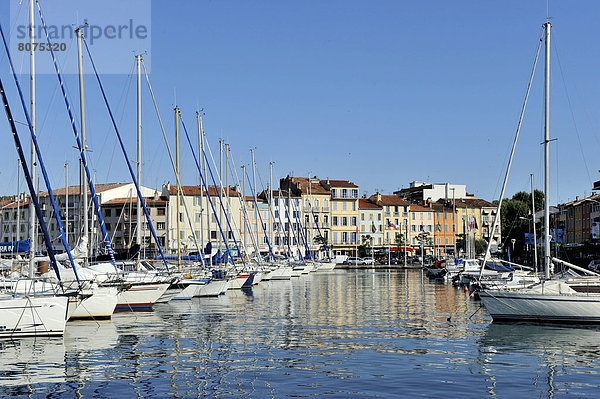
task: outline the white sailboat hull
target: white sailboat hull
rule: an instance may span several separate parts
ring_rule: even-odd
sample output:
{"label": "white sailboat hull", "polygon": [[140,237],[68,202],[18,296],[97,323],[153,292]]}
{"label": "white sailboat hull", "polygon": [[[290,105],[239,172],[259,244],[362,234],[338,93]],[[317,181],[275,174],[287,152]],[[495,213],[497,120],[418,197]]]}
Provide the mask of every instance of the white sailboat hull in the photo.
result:
{"label": "white sailboat hull", "polygon": [[70,319],[84,319],[89,318],[93,319],[110,318],[112,315],[117,305],[118,297],[118,291],[116,287],[96,287],[91,290],[91,296],[84,299],[71,315]]}
{"label": "white sailboat hull", "polygon": [[228,289],[230,280],[224,279],[218,280],[211,280],[206,284],[200,287],[197,293],[197,296],[202,297],[211,297],[218,296],[224,293]]}
{"label": "white sailboat hull", "polygon": [[32,336],[61,336],[64,334],[67,317],[67,311],[69,298],[65,296],[42,296],[38,297],[32,297],[14,298],[10,297],[0,299],[0,338],[12,338]]}
{"label": "white sailboat hull", "polygon": [[600,296],[583,294],[552,295],[537,293],[502,291],[481,291],[479,295],[484,305],[490,314],[494,321],[521,321],[554,322],[600,323]]}
{"label": "white sailboat hull", "polygon": [[165,292],[170,285],[170,283],[141,283],[139,284],[132,284],[130,288],[119,293],[117,305],[115,311],[141,310],[150,310],[153,306]]}

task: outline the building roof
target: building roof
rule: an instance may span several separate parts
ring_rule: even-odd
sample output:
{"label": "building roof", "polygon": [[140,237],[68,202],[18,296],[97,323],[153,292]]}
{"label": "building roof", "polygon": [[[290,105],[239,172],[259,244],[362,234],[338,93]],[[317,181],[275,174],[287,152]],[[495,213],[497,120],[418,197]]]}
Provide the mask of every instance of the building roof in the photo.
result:
{"label": "building roof", "polygon": [[[458,199],[454,200],[454,206],[457,208],[476,208],[491,207],[495,207],[495,205],[485,200],[476,198],[466,198],[464,199]],[[452,201],[449,202],[452,204]]]}
{"label": "building roof", "polygon": [[357,185],[349,181],[345,180],[335,180],[327,179],[325,182],[326,186],[338,188],[354,188],[358,189]]}
{"label": "building roof", "polygon": [[433,212],[433,210],[431,208],[422,206],[417,204],[412,204],[410,205],[410,209],[411,211],[428,212]]}
{"label": "building roof", "polygon": [[[184,196],[200,196],[200,186],[187,186],[183,185],[185,186],[181,186],[182,192]],[[212,186],[208,186],[208,192],[211,197],[219,197],[219,187]],[[170,195],[177,195],[177,185],[168,185],[167,187]],[[229,196],[237,196],[239,195],[235,188],[236,187],[229,187]],[[222,196],[227,194],[227,187],[224,187]],[[206,195],[207,191],[203,189],[201,194]]]}
{"label": "building roof", "polygon": [[14,201],[12,200],[0,201],[0,207],[3,209],[12,209],[23,208],[28,207],[29,203],[29,198],[27,197],[26,199],[22,199],[19,204],[19,202],[15,200]]}
{"label": "building roof", "polygon": [[382,206],[409,206],[410,204],[409,202],[401,198],[396,195],[384,195],[377,193],[368,198],[370,201]]}
{"label": "building roof", "polygon": [[[53,190],[54,196],[64,196],[68,191],[68,195],[76,195],[80,194],[80,188],[79,184],[74,186],[69,186],[68,189],[64,187],[58,188]],[[94,188],[97,194],[108,190],[121,187],[132,183],[105,183],[103,184],[95,184]],[[38,194],[38,197],[48,197],[48,191],[43,191]]]}
{"label": "building roof", "polygon": [[330,195],[330,190],[323,186],[318,178],[314,177],[309,179],[308,177],[299,177],[287,176],[291,181],[302,194],[321,195]]}
{"label": "building roof", "polygon": [[[128,197],[126,198],[117,198],[106,202],[102,204],[102,206],[109,205],[120,205],[128,203],[137,204],[137,197],[133,198]],[[166,199],[160,197],[156,198],[152,197],[144,197],[144,202],[147,204],[166,204]]]}
{"label": "building roof", "polygon": [[381,210],[382,208],[381,206],[365,198],[359,198],[359,204],[358,208],[361,209],[377,210]]}

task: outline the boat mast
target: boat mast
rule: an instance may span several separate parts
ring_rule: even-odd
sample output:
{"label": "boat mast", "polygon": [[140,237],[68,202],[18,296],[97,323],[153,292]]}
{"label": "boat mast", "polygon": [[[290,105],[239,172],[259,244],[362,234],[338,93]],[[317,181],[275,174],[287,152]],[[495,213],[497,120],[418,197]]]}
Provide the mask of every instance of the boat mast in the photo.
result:
{"label": "boat mast", "polygon": [[[84,91],[83,66],[82,39],[82,32],[80,28],[76,29],[77,38],[78,60],[79,84],[80,112],[81,136],[82,150],[85,155],[86,149],[86,133],[85,114]],[[87,208],[88,203],[87,194],[88,196],[87,187],[85,184],[81,184],[82,192],[83,230],[83,236],[87,237],[89,229],[88,215]],[[87,246],[84,258],[84,266],[87,266],[88,262],[88,257],[89,253]],[[80,163],[81,172],[80,176],[84,176],[85,172],[83,163]]]}
{"label": "boat mast", "polygon": [[[256,200],[256,179],[255,164],[254,149],[250,149],[251,154],[252,162],[253,182],[252,180],[253,191],[255,199],[255,208],[254,217],[255,227],[255,231],[258,238],[258,212],[259,212],[258,208],[258,204]],[[261,249],[257,248],[255,249],[258,251]],[[257,245],[259,245],[258,242]]]}
{"label": "boat mast", "polygon": [[273,162],[269,162],[270,173],[270,177],[269,198],[269,218],[270,222],[269,225],[270,239],[271,243],[274,243],[274,237],[273,220],[271,220],[273,213],[273,208],[272,210],[273,202]]}
{"label": "boat mast", "polygon": [[[204,249],[203,213],[203,189],[201,181],[199,186],[200,190],[200,241],[202,249],[200,256],[204,259],[203,249]],[[198,129],[199,150],[200,156],[202,159],[202,166],[203,164],[203,143],[202,126],[202,122],[201,117],[198,111],[196,113]]]}
{"label": "boat mast", "polygon": [[14,241],[20,241],[20,206],[21,202],[20,187],[20,164],[18,161],[17,166],[17,223],[16,240]]}
{"label": "boat mast", "polygon": [[550,103],[549,99],[550,93],[550,30],[551,26],[550,22],[546,22],[544,26],[545,28],[545,94],[544,104],[545,109],[544,138],[544,154],[545,172],[544,191],[545,195],[544,208],[544,249],[545,253],[544,257],[545,273],[546,278],[550,278],[550,265],[551,261],[550,248],[550,241],[549,200],[549,196],[550,192],[549,187],[549,144],[550,140],[549,133],[549,114],[550,112],[549,107]]}
{"label": "boat mast", "polygon": [[177,263],[178,271],[182,270],[181,269],[180,234],[180,195],[179,172],[179,126],[178,122],[179,118],[179,108],[176,106],[174,110],[175,112],[175,130],[176,162],[177,192],[176,201],[176,214],[177,254]]}
{"label": "boat mast", "polygon": [[[219,221],[223,220],[223,203],[222,199],[223,193],[223,186],[222,182],[223,170],[223,140],[219,139],[220,154],[219,163],[219,188],[215,187],[215,190],[219,190],[219,200],[220,204],[219,213]],[[223,239],[225,242],[225,246],[228,246],[227,232],[227,228],[225,225],[225,234]],[[221,237],[219,237],[219,242],[218,246],[220,250],[221,244]]]}
{"label": "boat mast", "polygon": [[[246,203],[246,180],[245,182],[246,177],[246,173],[245,166],[241,164],[242,176],[242,194],[244,202],[244,207]],[[244,243],[248,242],[247,241],[245,224],[242,225],[243,230],[242,231],[242,235]],[[257,250],[258,249],[254,248],[256,254]],[[253,245],[254,247],[254,243],[253,241]]]}
{"label": "boat mast", "polygon": [[[37,133],[36,124],[36,111],[35,58],[34,43],[35,39],[34,14],[34,4],[35,0],[29,0],[29,22],[30,56],[30,115],[32,130]],[[31,255],[29,259],[29,276],[31,279],[34,275],[35,266],[34,261],[36,246],[36,215],[32,208],[31,202],[29,205],[29,229],[30,247]],[[30,143],[30,152],[31,178],[34,182],[36,178],[36,157],[33,138]]]}
{"label": "boat mast", "polygon": [[[141,63],[142,57],[141,54],[136,56],[137,82],[137,180],[140,185],[141,183],[142,148],[141,143],[142,124],[141,119],[142,115],[141,102]],[[141,218],[142,210],[140,201],[136,201],[136,243],[140,249],[136,256],[138,264],[140,260],[142,237],[142,227]]]}
{"label": "boat mast", "polygon": [[[229,144],[225,144],[225,176],[226,190],[225,194],[226,202],[226,216],[231,216],[230,204],[229,179]],[[233,235],[233,232],[229,232],[229,230],[228,229],[228,234],[226,236],[227,241],[229,241],[230,234],[231,235]]]}
{"label": "boat mast", "polygon": [[69,240],[69,193],[68,187],[69,189],[68,180],[68,162],[65,162],[65,237],[68,244]]}

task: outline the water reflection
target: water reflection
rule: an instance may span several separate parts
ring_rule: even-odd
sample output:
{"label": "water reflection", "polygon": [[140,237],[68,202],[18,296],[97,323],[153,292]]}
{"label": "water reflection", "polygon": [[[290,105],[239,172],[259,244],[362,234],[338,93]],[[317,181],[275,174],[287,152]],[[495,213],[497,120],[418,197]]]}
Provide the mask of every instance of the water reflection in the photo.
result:
{"label": "water reflection", "polygon": [[288,281],[263,282],[249,290],[233,291],[215,298],[203,298],[156,305],[153,313],[119,313],[106,323],[83,322],[69,323],[64,339],[30,341],[0,342],[1,396],[22,395],[65,397],[81,396],[90,397],[313,397],[440,396],[452,392],[468,392],[467,396],[507,396],[529,391],[538,396],[551,396],[558,392],[590,393],[598,386],[588,376],[597,374],[600,352],[595,346],[600,330],[590,329],[490,324],[485,312],[476,312],[480,305],[463,292],[445,284],[432,284],[418,271],[379,271],[368,270],[307,275]]}
{"label": "water reflection", "polygon": [[[484,373],[487,377],[489,394],[502,396],[504,378],[514,381],[515,375],[520,379],[530,392],[543,397],[552,397],[557,394],[582,394],[597,388],[598,382],[594,376],[600,373],[600,349],[597,344],[600,339],[600,326],[567,326],[520,323],[494,323],[489,325],[479,342],[480,360]],[[513,377],[503,372],[508,366],[517,369]],[[519,364],[511,364],[511,359],[520,358]]]}

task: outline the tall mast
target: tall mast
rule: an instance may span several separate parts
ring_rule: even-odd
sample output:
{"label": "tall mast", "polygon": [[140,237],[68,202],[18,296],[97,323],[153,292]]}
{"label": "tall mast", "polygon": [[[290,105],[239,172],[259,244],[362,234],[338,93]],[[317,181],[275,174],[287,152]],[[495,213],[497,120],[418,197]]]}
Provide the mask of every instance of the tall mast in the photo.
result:
{"label": "tall mast", "polygon": [[[226,217],[229,217],[231,214],[230,206],[229,187],[229,144],[225,144],[225,174],[226,190],[225,194],[226,202]],[[232,232],[226,235],[226,238],[229,242],[229,236],[233,234]]]}
{"label": "tall mast", "polygon": [[17,226],[16,237],[16,241],[20,241],[20,206],[21,202],[20,187],[20,163],[17,163],[17,221],[16,228]]}
{"label": "tall mast", "polygon": [[545,102],[544,145],[545,179],[544,184],[545,200],[544,209],[544,245],[545,257],[544,261],[545,269],[545,277],[550,278],[550,260],[551,262],[550,247],[549,198],[550,191],[549,186],[550,177],[549,176],[549,149],[550,135],[549,131],[550,127],[550,111],[549,107],[550,103],[549,99],[550,97],[550,30],[551,26],[550,22],[546,22],[545,25],[545,96],[544,104]]}
{"label": "tall mast", "polygon": [[[251,149],[252,164],[253,180],[253,191],[255,194],[255,199],[256,197],[256,181],[255,164],[254,151],[255,150]],[[256,207],[254,216],[255,226],[255,231],[258,237],[258,211],[259,213],[258,207],[258,203],[256,200]],[[259,251],[259,247],[255,250]]]}
{"label": "tall mast", "polygon": [[180,240],[180,194],[179,173],[179,126],[178,122],[179,112],[179,108],[176,106],[174,110],[175,112],[175,123],[176,157],[176,169],[177,185],[176,208],[176,223],[177,245],[177,262],[178,272],[181,268],[181,263]]}
{"label": "tall mast", "polygon": [[[34,35],[35,31],[34,26],[34,4],[35,0],[29,0],[29,19],[30,53],[30,118],[33,131],[37,134],[36,123],[36,114],[35,71],[35,58],[34,43],[35,39]],[[35,268],[34,259],[36,247],[36,216],[33,209],[33,205],[30,200],[29,209],[29,234],[31,255],[29,259],[29,277],[33,277]],[[35,144],[32,138],[31,140],[30,151],[31,178],[35,183],[36,175],[36,165]]]}
{"label": "tall mast", "polygon": [[[245,166],[243,165],[241,166],[242,172],[242,193],[244,204],[245,206],[246,204],[246,180],[245,182],[246,177],[246,173]],[[242,236],[245,244],[247,240],[246,235],[246,231],[245,224],[246,223],[242,224]],[[256,247],[255,250],[256,252]]]}
{"label": "tall mast", "polygon": [[68,162],[65,162],[65,237],[68,244],[69,240],[69,192],[68,187],[69,189],[68,180]]}
{"label": "tall mast", "polygon": [[270,178],[269,199],[269,218],[270,224],[269,222],[270,241],[273,246],[274,240],[274,233],[273,224],[274,220],[271,220],[272,217],[274,213],[272,208],[273,204],[273,162],[269,162],[270,172]]}
{"label": "tall mast", "polygon": [[[199,112],[196,112],[198,129],[198,133],[199,151],[202,164],[204,164],[203,153],[203,143],[202,124],[202,120]],[[203,249],[204,247],[203,212],[203,189],[201,181],[200,183],[200,240],[200,244]],[[201,254],[202,258],[205,255]],[[202,177],[199,178],[202,179]]]}
{"label": "tall mast", "polygon": [[[222,201],[223,193],[223,186],[222,182],[223,170],[223,140],[219,139],[220,152],[219,165],[219,188],[215,187],[215,190],[219,189],[219,200],[220,204],[219,213],[219,221],[223,221],[223,205]],[[227,230],[227,226],[225,226],[225,234],[224,234],[225,245],[227,248],[228,239]],[[219,249],[221,245],[221,238],[219,235]]]}
{"label": "tall mast", "polygon": [[[136,55],[137,79],[137,178],[138,184],[141,184],[142,149],[141,143],[142,123],[141,93],[141,65],[142,55]],[[142,220],[141,213],[142,215],[141,201],[137,200],[136,203],[136,243],[141,250],[142,238]],[[140,251],[138,251],[137,259],[138,263],[140,259]]]}
{"label": "tall mast", "polygon": [[[85,115],[84,92],[83,65],[82,40],[82,32],[79,27],[76,31],[77,37],[78,59],[79,81],[80,113],[81,134],[82,150],[85,157],[86,149],[86,132]],[[87,184],[81,184],[83,225],[84,225],[83,236],[87,237],[89,231],[88,214]],[[86,247],[86,254],[84,257],[84,265],[87,266],[89,252]],[[85,172],[83,163],[80,163],[80,176],[84,176]]]}

